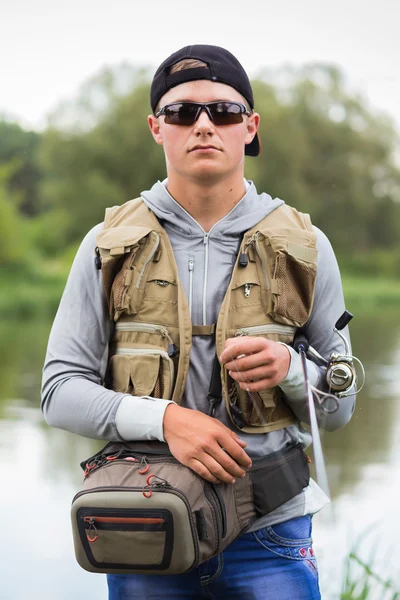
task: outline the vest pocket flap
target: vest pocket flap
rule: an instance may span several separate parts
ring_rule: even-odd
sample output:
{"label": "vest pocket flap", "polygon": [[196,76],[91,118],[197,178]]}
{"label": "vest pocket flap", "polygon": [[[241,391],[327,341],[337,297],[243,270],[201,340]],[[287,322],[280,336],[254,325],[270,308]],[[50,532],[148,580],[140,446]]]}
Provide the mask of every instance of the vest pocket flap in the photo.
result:
{"label": "vest pocket flap", "polygon": [[121,350],[111,358],[109,366],[109,376],[111,379],[113,390],[118,392],[127,393],[137,396],[151,396],[157,398],[171,399],[172,388],[174,373],[174,368],[173,363],[166,352],[162,351],[136,348],[132,349]]}
{"label": "vest pocket flap", "polygon": [[128,251],[141,239],[148,235],[152,231],[151,228],[139,226],[121,226],[121,227],[105,229],[98,234],[96,238],[96,241],[99,248],[109,250],[111,254],[123,254]]}
{"label": "vest pocket flap", "polygon": [[231,285],[232,289],[236,289],[246,285],[246,284],[253,285],[260,285],[260,282],[257,273],[253,267],[248,265],[247,267],[237,270],[234,274],[234,278]]}
{"label": "vest pocket flap", "polygon": [[113,389],[118,392],[129,393],[136,396],[143,396],[150,395],[156,386],[160,370],[160,355],[154,354],[148,354],[144,355],[115,355],[111,358],[110,365],[111,374],[113,382]]}
{"label": "vest pocket flap", "polygon": [[177,285],[176,277],[174,275],[168,264],[163,263],[161,266],[157,263],[153,263],[151,267],[152,267],[148,277],[148,281],[165,282],[172,284]]}
{"label": "vest pocket flap", "polygon": [[260,233],[266,238],[267,242],[271,247],[275,254],[285,253],[296,259],[315,264],[317,260],[317,251],[315,247],[315,235],[313,232],[303,231],[293,228],[285,228],[278,232],[271,230],[261,230]]}

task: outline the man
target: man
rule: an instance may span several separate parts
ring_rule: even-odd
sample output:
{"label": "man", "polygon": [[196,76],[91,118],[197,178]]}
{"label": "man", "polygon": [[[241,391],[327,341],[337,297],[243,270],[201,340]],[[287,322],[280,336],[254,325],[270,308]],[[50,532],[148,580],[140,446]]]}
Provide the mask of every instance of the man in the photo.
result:
{"label": "man", "polygon": [[[245,154],[257,156],[261,150],[257,131],[261,117],[255,112],[251,85],[239,61],[227,50],[214,46],[196,45],[183,48],[164,61],[155,74],[151,89],[152,113],[147,120],[155,142],[164,148],[168,178],[141,195],[144,204],[157,218],[169,240],[187,302],[176,309],[177,282],[158,266],[157,246],[139,271],[132,254],[111,274],[100,261],[99,250],[109,230],[135,221],[137,204],[111,209],[106,217],[105,234],[101,224],[88,233],[77,254],[50,336],[43,381],[43,411],[49,424],[89,437],[110,440],[166,440],[174,457],[208,481],[234,484],[251,466],[252,460],[298,444],[308,447],[312,437],[300,424],[309,420],[300,356],[291,348],[296,329],[301,326],[312,346],[324,357],[343,349],[341,340],[332,333],[334,324],[345,308],[340,277],[333,250],[323,233],[311,226],[308,218],[266,194],[258,195],[253,183],[243,179]],[[311,479],[308,486],[259,520],[222,553],[183,575],[108,575],[110,600],[141,598],[252,598],[274,600],[310,600],[320,598],[316,563],[311,541],[311,516],[328,502],[326,496]],[[159,368],[168,377],[161,358],[154,374],[151,365],[138,357],[138,380],[155,378],[150,390],[134,394],[140,385],[131,374],[122,386],[115,382],[123,376],[119,355],[110,356],[109,345],[155,345],[152,323],[168,324],[172,318],[179,327],[170,327],[167,362],[176,361],[187,361],[187,374],[180,366],[175,381],[157,380]],[[339,409],[329,416],[316,406],[320,426],[333,431],[348,422],[354,408],[354,396],[339,400]],[[209,393],[216,351],[221,365],[223,402]],[[324,390],[324,370],[308,360],[309,382]],[[129,314],[136,322],[136,333],[128,334],[117,325]],[[181,343],[191,321],[193,328],[186,346]],[[180,338],[177,334],[186,313],[190,314]],[[136,288],[126,283],[127,275],[138,278]],[[153,316],[160,306],[166,321]],[[106,370],[112,384],[104,388]],[[93,262],[94,247],[99,255]]]}

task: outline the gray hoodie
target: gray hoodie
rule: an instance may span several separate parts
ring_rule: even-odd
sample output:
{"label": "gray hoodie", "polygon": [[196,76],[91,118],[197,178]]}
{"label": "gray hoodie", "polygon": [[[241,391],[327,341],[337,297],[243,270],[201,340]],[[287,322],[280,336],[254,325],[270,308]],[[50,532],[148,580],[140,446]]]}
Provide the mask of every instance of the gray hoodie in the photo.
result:
{"label": "gray hoodie", "polygon": [[[88,437],[107,440],[140,439],[164,439],[162,425],[165,408],[170,401],[132,396],[114,392],[103,387],[108,355],[108,344],[112,335],[113,325],[109,318],[100,272],[94,266],[94,251],[97,233],[103,228],[101,223],[88,233],[76,255],[50,335],[43,373],[42,408],[48,424]],[[266,194],[258,195],[253,182],[246,182],[247,193],[238,204],[207,232],[167,193],[166,182],[156,182],[151,190],[141,193],[145,203],[153,210],[170,237],[180,277],[188,299],[193,324],[204,325],[215,323],[228,285],[242,235],[283,202]],[[343,352],[343,342],[333,332],[333,326],[344,310],[344,301],[339,271],[332,247],[324,234],[316,228],[318,260],[314,307],[305,331],[311,345],[323,356],[328,358],[333,351]],[[185,406],[208,413],[207,395],[215,351],[213,338],[195,336],[190,355],[190,366],[183,401]],[[246,452],[252,457],[266,456],[290,443],[300,442],[306,448],[311,442],[311,435],[300,425],[293,425],[284,429],[264,434],[239,434],[247,443]],[[327,498],[312,480],[303,492],[256,523],[252,530],[305,514],[312,514],[326,504]],[[309,424],[309,418],[302,372],[299,356],[290,347],[291,363],[287,377],[280,385],[292,410],[301,421]],[[355,396],[339,399],[340,407],[336,413],[326,415],[316,406],[319,426],[331,432],[347,423],[354,410]],[[324,390],[323,373],[313,362],[308,361],[310,381]],[[222,402],[214,416],[233,429]]]}

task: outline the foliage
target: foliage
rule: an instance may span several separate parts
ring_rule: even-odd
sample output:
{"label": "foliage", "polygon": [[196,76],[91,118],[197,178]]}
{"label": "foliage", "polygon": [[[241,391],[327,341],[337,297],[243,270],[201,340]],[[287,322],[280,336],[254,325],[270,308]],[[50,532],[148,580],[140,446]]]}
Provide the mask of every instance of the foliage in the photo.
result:
{"label": "foliage", "polygon": [[13,171],[10,175],[7,181],[7,190],[12,193],[15,201],[18,199],[19,210],[26,215],[32,215],[37,213],[39,209],[38,190],[38,185],[41,175],[40,169],[37,163],[37,151],[40,143],[41,137],[39,133],[30,131],[25,131],[20,125],[0,120],[0,165],[8,164],[13,166]]}
{"label": "foliage", "polygon": [[134,89],[131,94],[121,99],[112,111],[106,113],[95,128],[83,134],[71,134],[54,130],[48,131],[43,141],[41,157],[45,172],[49,174],[42,183],[42,195],[45,203],[60,210],[68,209],[65,216],[69,240],[77,241],[95,224],[102,221],[106,207],[122,203],[134,196],[153,183],[154,179],[163,176],[163,154],[153,142],[147,127],[148,103],[148,88],[141,86]]}
{"label": "foliage", "polygon": [[[246,176],[254,180],[259,190],[281,197],[300,210],[311,214],[313,222],[327,234],[337,254],[341,268],[351,275],[393,277],[400,275],[400,170],[394,160],[399,141],[393,125],[388,118],[372,111],[365,100],[347,92],[344,76],[335,66],[312,64],[299,69],[283,69],[275,76],[264,70],[253,83],[256,106],[262,117],[260,134],[263,146],[262,157],[246,159]],[[125,63],[117,68],[106,68],[84,83],[77,98],[63,103],[51,116],[47,130],[42,134],[24,131],[18,124],[0,122],[0,167],[8,169],[0,195],[1,261],[21,260],[21,255],[53,257],[75,247],[90,228],[102,221],[105,207],[123,203],[165,176],[165,159],[161,148],[154,143],[147,126],[149,107],[149,73]]]}
{"label": "foliage", "polygon": [[264,152],[261,164],[256,161],[249,166],[259,189],[267,190],[273,195],[278,195],[300,210],[311,213],[313,222],[327,234],[336,250],[351,255],[355,252],[364,253],[374,249],[399,247],[400,223],[400,171],[393,163],[393,154],[397,141],[394,127],[387,118],[370,113],[361,100],[347,94],[341,75],[336,69],[314,64],[305,69],[282,89],[272,89],[271,85],[260,80],[254,85],[259,111],[262,116],[261,134]]}
{"label": "foliage", "polygon": [[13,196],[6,190],[6,182],[13,170],[3,166],[0,170],[0,266],[2,267],[8,264],[20,265],[21,263],[25,263],[27,254],[27,245],[24,236],[24,223],[13,201]]}
{"label": "foliage", "polygon": [[[361,560],[356,553],[351,552],[348,557],[346,563],[346,571],[340,600],[376,600],[379,596],[379,600],[399,600],[400,596],[400,592],[396,591],[393,582],[389,579],[382,578],[372,567]],[[354,564],[359,567],[357,574],[352,573],[352,568]]]}

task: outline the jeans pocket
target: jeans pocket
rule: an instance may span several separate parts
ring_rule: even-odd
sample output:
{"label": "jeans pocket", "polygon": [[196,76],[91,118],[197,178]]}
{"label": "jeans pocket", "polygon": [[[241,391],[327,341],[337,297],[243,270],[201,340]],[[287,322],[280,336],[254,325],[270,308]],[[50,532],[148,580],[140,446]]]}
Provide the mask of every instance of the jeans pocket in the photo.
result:
{"label": "jeans pocket", "polygon": [[311,526],[311,517],[307,514],[306,516],[295,518],[281,523],[266,527],[253,533],[256,539],[265,549],[278,556],[294,560],[307,561],[312,569],[317,572],[316,562],[314,552],[312,547]]}

